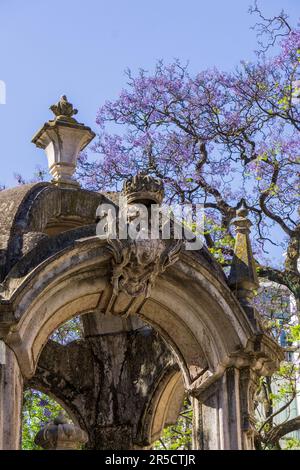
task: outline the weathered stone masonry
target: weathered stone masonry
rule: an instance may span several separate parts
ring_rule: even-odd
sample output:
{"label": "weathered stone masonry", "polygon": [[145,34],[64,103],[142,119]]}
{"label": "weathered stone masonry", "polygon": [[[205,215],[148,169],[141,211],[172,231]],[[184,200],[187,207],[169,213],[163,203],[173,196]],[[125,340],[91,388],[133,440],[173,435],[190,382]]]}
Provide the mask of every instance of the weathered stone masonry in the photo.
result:
{"label": "weathered stone masonry", "polygon": [[[255,436],[253,402],[259,376],[273,374],[283,356],[278,345],[261,330],[257,315],[251,306],[251,294],[257,283],[249,236],[249,224],[244,207],[237,215],[237,236],[232,273],[228,282],[221,268],[213,259],[205,247],[195,251],[188,251],[171,240],[155,242],[150,248],[146,241],[113,241],[96,237],[95,215],[99,202],[110,201],[116,204],[116,196],[82,190],[72,178],[78,153],[95,136],[91,130],[75,120],[73,106],[64,98],[53,108],[56,118],[46,123],[33,139],[36,144],[45,148],[53,181],[14,188],[0,192],[0,327],[1,349],[0,374],[0,449],[20,449],[20,423],[23,387],[31,385],[55,397],[67,410],[75,423],[87,436],[86,448],[101,449],[149,448],[159,436],[164,426],[176,420],[184,392],[192,397],[194,410],[193,445],[195,449],[253,449]],[[123,186],[129,205],[142,200],[150,203],[161,198],[161,187],[157,180],[148,175],[138,175]],[[84,315],[84,338],[64,347],[47,340],[57,327],[76,315]],[[58,419],[56,428],[49,428],[42,439],[61,433],[66,436],[70,428]],[[80,432],[76,429],[71,432],[73,441]]]}

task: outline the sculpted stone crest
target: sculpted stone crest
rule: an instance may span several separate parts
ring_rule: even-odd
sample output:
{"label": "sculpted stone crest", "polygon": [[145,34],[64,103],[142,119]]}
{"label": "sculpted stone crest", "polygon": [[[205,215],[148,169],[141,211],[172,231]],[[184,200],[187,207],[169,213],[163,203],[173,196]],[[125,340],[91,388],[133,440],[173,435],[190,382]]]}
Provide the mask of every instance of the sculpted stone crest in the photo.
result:
{"label": "sculpted stone crest", "polygon": [[[133,237],[121,238],[108,238],[108,245],[109,249],[112,254],[112,282],[115,296],[122,292],[132,297],[137,297],[141,295],[149,296],[152,288],[158,275],[164,272],[166,268],[176,262],[183,244],[182,240],[164,239],[160,237],[156,238],[151,237],[151,205],[156,204],[160,205],[164,195],[164,189],[162,181],[158,178],[144,173],[140,173],[126,180],[123,187],[123,193],[129,207],[127,214],[127,221],[129,223],[141,215],[138,205],[142,203],[146,209],[147,223],[141,227],[139,232]],[[160,224],[160,235],[161,233],[161,221]]]}
{"label": "sculpted stone crest", "polygon": [[135,297],[142,295],[149,297],[152,288],[158,275],[164,272],[167,267],[175,263],[178,259],[182,244],[182,240],[162,240],[158,239],[152,240],[125,240],[113,239],[108,241],[110,250],[113,257],[113,267],[112,282],[114,289],[114,293],[125,292],[127,295]]}

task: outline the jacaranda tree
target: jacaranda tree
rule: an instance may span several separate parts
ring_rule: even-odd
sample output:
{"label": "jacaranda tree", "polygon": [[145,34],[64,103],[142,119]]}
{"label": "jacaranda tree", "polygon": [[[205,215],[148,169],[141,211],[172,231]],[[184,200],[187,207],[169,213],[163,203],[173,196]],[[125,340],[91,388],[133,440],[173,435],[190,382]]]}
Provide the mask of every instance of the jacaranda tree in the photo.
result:
{"label": "jacaranda tree", "polygon": [[[86,152],[81,156],[78,176],[88,189],[105,190],[119,189],[121,181],[135,173],[145,171],[162,178],[165,184],[167,202],[202,203],[205,209],[205,239],[207,246],[225,268],[230,265],[233,247],[233,234],[231,222],[243,200],[253,221],[252,238],[258,273],[261,279],[279,285],[293,295],[296,303],[295,315],[299,314],[300,298],[300,276],[299,271],[300,237],[299,205],[300,105],[299,67],[300,57],[300,30],[290,25],[284,12],[272,18],[265,18],[255,3],[250,12],[257,14],[258,51],[254,62],[242,62],[231,72],[223,72],[215,68],[191,76],[187,66],[177,61],[171,64],[158,63],[153,73],[141,69],[136,75],[127,70],[127,84],[116,100],[107,102],[99,109],[97,117],[98,131],[97,141],[92,148],[93,158]],[[295,364],[285,364],[272,384],[269,380],[262,381],[257,407],[260,416],[257,441],[258,448],[279,448],[281,439],[289,432],[300,429],[300,418],[287,419],[279,426],[276,416],[287,408],[295,397],[298,368]],[[258,301],[268,329],[278,335],[285,333],[287,350],[295,352],[295,344],[300,338],[297,322],[278,318],[268,303]]]}

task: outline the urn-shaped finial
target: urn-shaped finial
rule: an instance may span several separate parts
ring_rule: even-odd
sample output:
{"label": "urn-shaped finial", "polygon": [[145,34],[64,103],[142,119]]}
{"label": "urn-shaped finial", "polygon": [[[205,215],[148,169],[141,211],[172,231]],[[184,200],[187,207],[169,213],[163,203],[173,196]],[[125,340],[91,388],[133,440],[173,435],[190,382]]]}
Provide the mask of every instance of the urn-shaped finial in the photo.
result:
{"label": "urn-shaped finial", "polygon": [[88,441],[88,437],[87,433],[77,426],[69,422],[61,412],[53,421],[43,426],[37,434],[34,441],[35,443],[45,449],[52,450],[73,450],[79,448],[80,445],[85,443]]}

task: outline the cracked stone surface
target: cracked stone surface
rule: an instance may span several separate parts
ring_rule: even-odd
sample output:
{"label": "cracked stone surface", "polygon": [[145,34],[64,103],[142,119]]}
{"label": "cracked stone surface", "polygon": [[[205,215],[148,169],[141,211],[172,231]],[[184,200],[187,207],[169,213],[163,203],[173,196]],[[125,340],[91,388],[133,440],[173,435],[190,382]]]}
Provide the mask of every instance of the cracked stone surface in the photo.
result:
{"label": "cracked stone surface", "polygon": [[136,330],[112,334],[99,335],[76,341],[64,346],[50,340],[45,347],[40,357],[36,374],[26,385],[49,393],[62,403],[73,418],[89,435],[89,441],[86,446],[87,449],[131,449],[137,446],[148,446],[149,442],[138,441],[144,437],[138,437],[139,428],[142,424],[143,414],[154,392],[160,378],[168,368],[177,368],[172,355],[156,332],[147,327]]}

